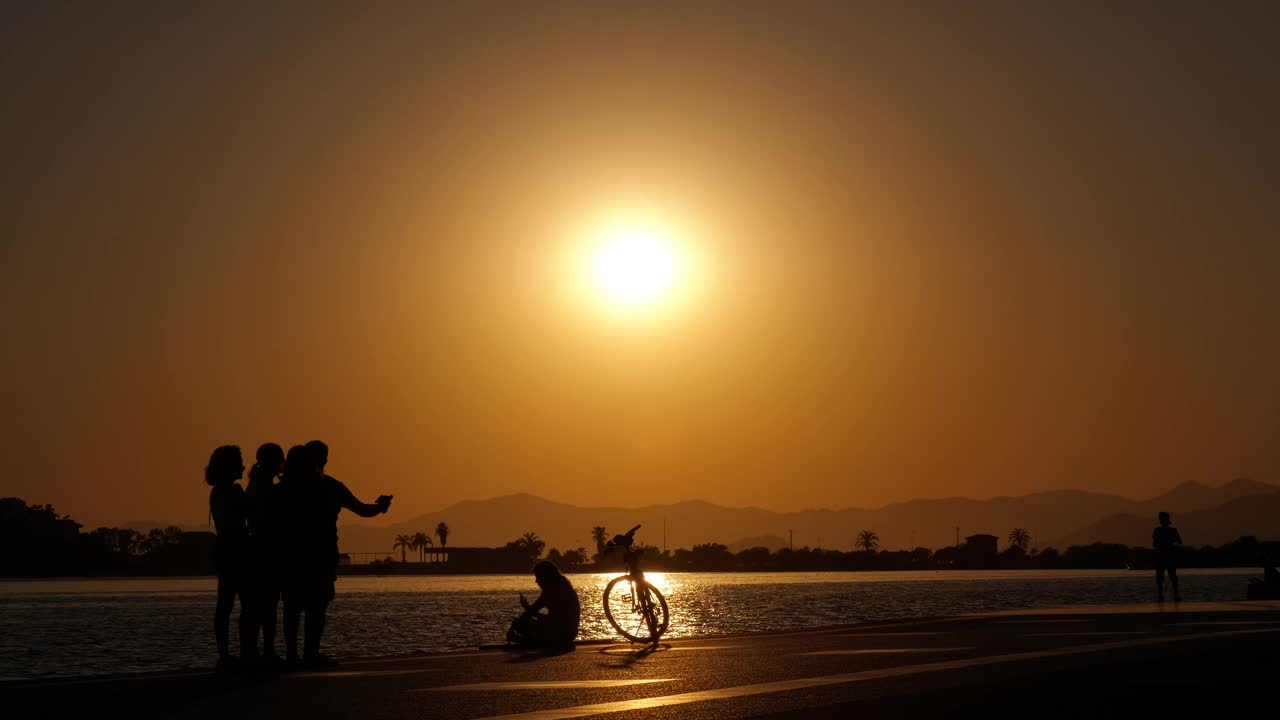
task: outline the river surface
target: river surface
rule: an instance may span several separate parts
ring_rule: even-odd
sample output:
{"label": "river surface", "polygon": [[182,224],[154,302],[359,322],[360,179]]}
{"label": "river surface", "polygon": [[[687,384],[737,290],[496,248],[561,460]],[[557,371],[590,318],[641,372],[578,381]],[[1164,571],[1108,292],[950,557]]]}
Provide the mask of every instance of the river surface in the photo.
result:
{"label": "river surface", "polygon": [[[671,612],[670,638],[814,627],[884,620],[1083,603],[1149,602],[1154,594],[1152,573],[1133,571],[1038,571],[1030,570],[815,573],[651,573],[647,576],[667,597]],[[0,680],[210,667],[216,656],[212,627],[216,580],[211,578],[0,580]],[[518,594],[523,592],[532,600],[539,592],[530,575],[470,575],[466,576],[340,576],[324,639],[324,652],[337,657],[362,657],[460,650],[502,641],[511,619],[519,612]],[[1248,576],[1261,575],[1256,569],[1181,570],[1185,600],[1244,600]],[[581,639],[620,638],[604,618],[601,596],[605,583],[617,573],[568,575],[583,601]],[[233,615],[232,646],[237,642]]]}

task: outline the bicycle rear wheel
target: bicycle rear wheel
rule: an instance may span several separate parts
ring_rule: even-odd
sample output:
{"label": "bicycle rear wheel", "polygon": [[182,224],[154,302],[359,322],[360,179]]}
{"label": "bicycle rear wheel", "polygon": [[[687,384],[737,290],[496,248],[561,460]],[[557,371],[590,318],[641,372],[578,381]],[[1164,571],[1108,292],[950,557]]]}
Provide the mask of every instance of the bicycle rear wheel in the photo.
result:
{"label": "bicycle rear wheel", "polygon": [[670,618],[667,602],[659,590],[646,580],[636,581],[624,575],[615,578],[609,582],[604,591],[604,608],[607,619],[618,632],[632,642],[656,643],[668,627]]}

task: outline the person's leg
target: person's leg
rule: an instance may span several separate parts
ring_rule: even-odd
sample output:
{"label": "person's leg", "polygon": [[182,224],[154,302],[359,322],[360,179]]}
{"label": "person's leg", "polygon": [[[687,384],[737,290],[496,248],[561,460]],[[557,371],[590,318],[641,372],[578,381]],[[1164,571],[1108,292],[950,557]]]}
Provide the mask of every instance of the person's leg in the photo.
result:
{"label": "person's leg", "polygon": [[508,633],[508,641],[521,647],[535,647],[539,644],[540,631],[537,616],[521,615],[514,620]]}
{"label": "person's leg", "polygon": [[229,658],[229,621],[233,606],[235,594],[234,585],[225,577],[220,575],[218,581],[214,623],[215,638],[219,656],[219,663]]}
{"label": "person's leg", "polygon": [[256,635],[259,600],[256,594],[256,588],[251,587],[249,583],[243,583],[237,593],[240,599],[240,612],[238,622],[240,641],[240,656],[242,660],[253,660],[256,656]]}
{"label": "person's leg", "polygon": [[301,603],[295,592],[287,592],[284,596],[284,633],[286,656],[287,660],[294,661],[298,660],[297,641],[302,609]]}
{"label": "person's leg", "polygon": [[1163,561],[1157,560],[1156,577],[1157,599],[1162,602],[1164,598],[1164,583],[1165,569]]}
{"label": "person's leg", "polygon": [[304,659],[316,659],[320,657],[320,644],[325,624],[328,603],[326,599],[321,598],[307,606],[305,626]]}
{"label": "person's leg", "polygon": [[543,648],[547,646],[549,642],[549,630],[546,616],[541,614],[537,614],[529,617],[529,622],[526,628],[526,646],[536,648]]}
{"label": "person's leg", "polygon": [[280,592],[273,587],[266,590],[259,619],[263,635],[263,651],[264,657],[271,658],[277,657],[274,648],[275,637],[276,633],[277,615],[280,599]]}
{"label": "person's leg", "polygon": [[1173,593],[1174,601],[1180,603],[1182,599],[1180,593],[1176,565],[1171,563],[1168,568],[1168,573]]}

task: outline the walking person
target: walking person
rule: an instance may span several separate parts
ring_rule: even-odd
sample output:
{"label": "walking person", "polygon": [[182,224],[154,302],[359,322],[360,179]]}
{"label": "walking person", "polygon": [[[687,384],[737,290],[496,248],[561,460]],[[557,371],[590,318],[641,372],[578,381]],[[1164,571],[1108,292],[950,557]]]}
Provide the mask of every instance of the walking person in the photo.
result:
{"label": "walking person", "polygon": [[337,663],[320,653],[320,642],[325,626],[328,604],[334,600],[338,554],[337,520],[341,510],[346,509],[362,517],[371,517],[388,512],[392,499],[391,495],[382,495],[372,504],[360,502],[344,484],[324,473],[328,458],[328,446],[319,440],[308,443],[304,448],[291,448],[286,462],[283,499],[290,529],[290,541],[296,548],[290,562],[291,570],[285,597],[285,628],[287,660],[297,662],[296,643],[300,616],[305,614],[305,638],[301,664],[307,667],[326,667]]}
{"label": "walking person", "polygon": [[1175,602],[1181,602],[1176,563],[1176,551],[1183,543],[1179,531],[1171,525],[1171,520],[1169,512],[1160,512],[1158,516],[1160,524],[1153,531],[1152,536],[1157,562],[1156,573],[1157,597],[1159,602],[1164,602],[1164,580],[1167,572],[1172,588]]}
{"label": "walking person", "polygon": [[205,482],[211,486],[209,501],[210,513],[216,529],[215,554],[215,566],[218,578],[214,623],[214,630],[218,653],[217,669],[223,671],[233,668],[238,664],[229,651],[229,633],[230,617],[236,597],[240,597],[241,609],[239,625],[241,657],[246,657],[254,645],[250,618],[246,616],[248,592],[249,536],[246,518],[247,503],[244,491],[236,482],[243,477],[245,469],[240,448],[231,444],[214,449],[205,471]]}

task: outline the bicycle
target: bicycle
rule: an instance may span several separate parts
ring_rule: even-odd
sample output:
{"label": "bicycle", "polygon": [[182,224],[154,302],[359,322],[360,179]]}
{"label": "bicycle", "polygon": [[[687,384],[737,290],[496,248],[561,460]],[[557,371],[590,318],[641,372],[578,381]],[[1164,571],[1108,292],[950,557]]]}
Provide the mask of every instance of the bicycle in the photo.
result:
{"label": "bicycle", "polygon": [[645,579],[639,560],[644,550],[639,548],[633,549],[634,534],[641,526],[637,525],[625,534],[617,536],[605,545],[604,554],[608,554],[616,548],[622,548],[627,573],[614,578],[606,586],[603,595],[604,610],[607,619],[618,632],[630,641],[657,645],[661,636],[668,628],[670,619],[667,601],[660,591]]}

